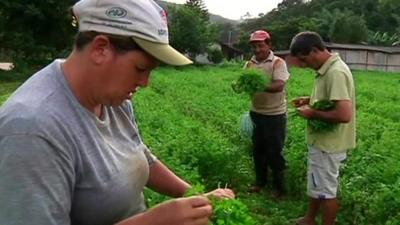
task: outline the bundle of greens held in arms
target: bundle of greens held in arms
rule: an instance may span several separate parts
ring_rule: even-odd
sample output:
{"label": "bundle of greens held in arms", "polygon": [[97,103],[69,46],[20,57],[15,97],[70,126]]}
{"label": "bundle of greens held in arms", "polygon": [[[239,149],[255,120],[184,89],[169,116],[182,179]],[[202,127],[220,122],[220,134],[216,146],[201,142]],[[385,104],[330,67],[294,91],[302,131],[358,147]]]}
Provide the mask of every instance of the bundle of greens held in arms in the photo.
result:
{"label": "bundle of greens held in arms", "polygon": [[[211,224],[209,225],[256,225],[256,221],[250,216],[249,211],[246,205],[237,199],[223,199],[212,196],[207,198],[211,199],[210,200],[213,208],[213,215],[211,219],[210,218]],[[195,185],[184,195],[187,197],[197,195],[202,195],[204,192],[204,187],[201,185]]]}
{"label": "bundle of greens held in arms", "polygon": [[[334,130],[338,127],[338,123],[331,122],[323,120],[317,119],[310,119],[308,122],[310,128],[312,132],[319,133],[329,132]],[[319,100],[321,101],[317,101],[310,107],[317,110],[325,111],[328,111],[333,109],[335,105],[334,102],[327,100]]]}
{"label": "bundle of greens held in arms", "polygon": [[264,91],[267,86],[269,82],[264,72],[258,69],[252,68],[250,69],[244,69],[242,73],[237,80],[233,81],[231,85],[234,92],[239,94],[242,93],[246,93],[250,95],[251,96],[255,93]]}

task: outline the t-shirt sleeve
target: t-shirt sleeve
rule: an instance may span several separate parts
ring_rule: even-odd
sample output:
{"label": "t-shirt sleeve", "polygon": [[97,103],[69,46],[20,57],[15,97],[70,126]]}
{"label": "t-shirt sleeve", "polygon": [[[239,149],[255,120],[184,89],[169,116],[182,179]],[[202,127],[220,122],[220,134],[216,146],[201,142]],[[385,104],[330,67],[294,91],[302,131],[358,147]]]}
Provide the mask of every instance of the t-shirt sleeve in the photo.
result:
{"label": "t-shirt sleeve", "polygon": [[157,157],[151,153],[150,149],[146,146],[145,145],[144,153],[149,164],[150,165],[157,161]]}
{"label": "t-shirt sleeve", "polygon": [[351,93],[349,82],[345,73],[341,71],[333,71],[328,74],[325,74],[329,76],[327,89],[327,93],[329,97],[329,100],[350,100],[351,98],[350,93]]}
{"label": "t-shirt sleeve", "polygon": [[289,78],[290,77],[290,73],[288,71],[286,64],[284,60],[280,58],[279,58],[275,60],[273,66],[273,79],[276,80],[281,80],[286,82]]}
{"label": "t-shirt sleeve", "polygon": [[55,147],[44,139],[36,136],[20,135],[12,136],[0,136],[0,224],[16,225],[25,224],[58,225],[70,225],[70,217],[71,201],[74,184],[74,171],[73,162],[69,156],[55,148]]}

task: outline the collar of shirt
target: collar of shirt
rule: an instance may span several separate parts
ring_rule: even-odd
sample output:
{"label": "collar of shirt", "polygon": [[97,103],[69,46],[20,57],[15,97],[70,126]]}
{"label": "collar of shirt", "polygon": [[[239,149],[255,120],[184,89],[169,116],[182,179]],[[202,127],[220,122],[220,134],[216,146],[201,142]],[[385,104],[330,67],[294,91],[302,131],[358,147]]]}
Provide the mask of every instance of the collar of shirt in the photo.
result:
{"label": "collar of shirt", "polygon": [[330,56],[326,62],[325,60],[325,62],[320,68],[317,72],[317,76],[321,76],[325,74],[326,74],[326,73],[333,63],[340,59],[339,55],[338,53],[334,53],[331,57]]}
{"label": "collar of shirt", "polygon": [[251,61],[255,63],[256,64],[261,64],[267,62],[272,62],[274,57],[273,51],[270,50],[269,54],[267,58],[261,61],[257,61],[255,56],[252,56]]}

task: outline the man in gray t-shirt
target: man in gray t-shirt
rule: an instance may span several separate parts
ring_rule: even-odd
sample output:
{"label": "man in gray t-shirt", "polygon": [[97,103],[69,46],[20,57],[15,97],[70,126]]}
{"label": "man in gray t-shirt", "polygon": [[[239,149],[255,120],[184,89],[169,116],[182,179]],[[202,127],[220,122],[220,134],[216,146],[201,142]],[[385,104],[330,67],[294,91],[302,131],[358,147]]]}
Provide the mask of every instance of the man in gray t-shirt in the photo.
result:
{"label": "man in gray t-shirt", "polygon": [[[136,124],[130,100],[137,88],[147,86],[151,71],[159,65],[159,61],[174,65],[184,65],[191,62],[168,45],[167,23],[164,11],[151,0],[82,0],[74,5],[73,10],[79,23],[79,32],[76,38],[73,52],[64,60],[56,60],[35,74],[20,87],[16,91],[0,109],[0,225],[11,225],[27,224],[48,225],[116,225],[207,224],[212,212],[210,201],[204,196],[181,198],[191,186],[178,177],[161,162],[154,157],[141,139]],[[164,194],[174,197],[181,197],[160,204],[147,211],[144,203],[143,190],[145,186]],[[207,194],[234,198],[233,192],[228,189],[218,189]]]}

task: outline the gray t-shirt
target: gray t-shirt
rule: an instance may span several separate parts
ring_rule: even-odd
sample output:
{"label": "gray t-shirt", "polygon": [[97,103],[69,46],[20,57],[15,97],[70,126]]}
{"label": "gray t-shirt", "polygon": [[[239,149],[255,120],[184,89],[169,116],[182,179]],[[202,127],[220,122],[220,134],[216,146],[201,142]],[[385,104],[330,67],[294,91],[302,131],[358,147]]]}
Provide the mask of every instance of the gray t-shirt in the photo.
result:
{"label": "gray t-shirt", "polygon": [[143,190],[149,175],[149,165],[156,160],[141,140],[133,114],[133,110],[130,101],[126,101],[119,107],[104,107],[104,117],[100,120],[80,104],[73,94],[61,70],[62,60],[56,60],[34,75],[21,86],[0,109],[0,224],[5,225],[29,224],[40,225],[65,225],[69,224],[90,225],[110,225],[146,209],[143,194]]}

